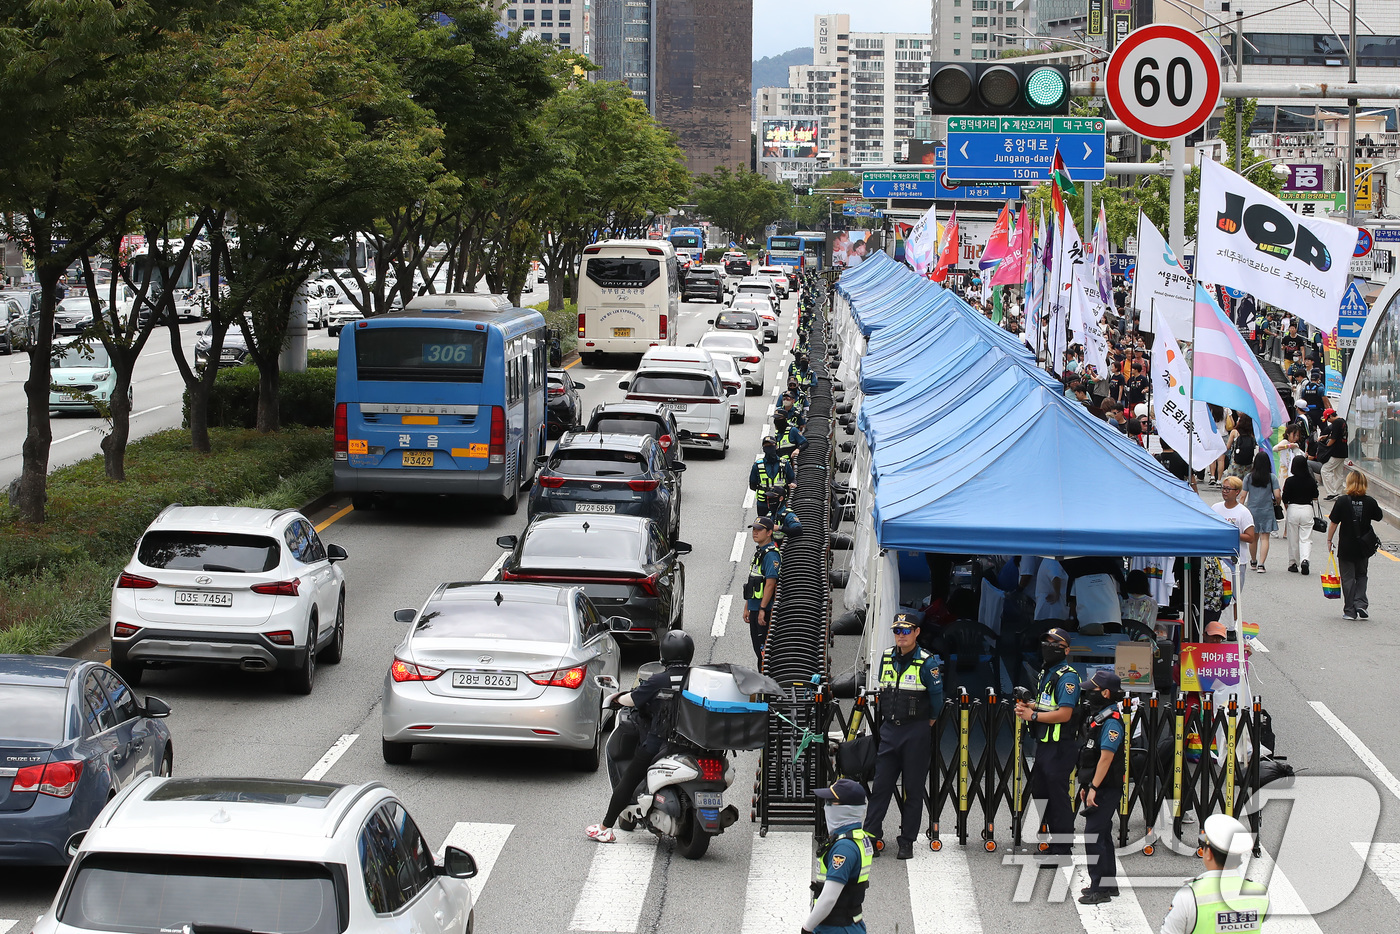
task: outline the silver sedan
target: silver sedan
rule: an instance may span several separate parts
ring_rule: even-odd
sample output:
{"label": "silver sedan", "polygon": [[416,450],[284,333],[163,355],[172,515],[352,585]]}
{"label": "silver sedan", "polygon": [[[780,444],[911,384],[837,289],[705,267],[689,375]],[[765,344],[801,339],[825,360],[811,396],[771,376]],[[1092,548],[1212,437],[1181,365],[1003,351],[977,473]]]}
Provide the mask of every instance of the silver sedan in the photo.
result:
{"label": "silver sedan", "polygon": [[[406,609],[395,612],[395,619],[410,625],[385,678],[382,724],[383,759],[393,765],[409,762],[414,744],[429,743],[550,745],[571,751],[578,769],[594,771],[598,766],[605,727],[602,698],[619,687],[620,650],[612,634],[613,621],[600,616],[580,587],[504,582],[462,582],[439,585],[420,610]],[[621,619],[619,629],[631,626]]]}

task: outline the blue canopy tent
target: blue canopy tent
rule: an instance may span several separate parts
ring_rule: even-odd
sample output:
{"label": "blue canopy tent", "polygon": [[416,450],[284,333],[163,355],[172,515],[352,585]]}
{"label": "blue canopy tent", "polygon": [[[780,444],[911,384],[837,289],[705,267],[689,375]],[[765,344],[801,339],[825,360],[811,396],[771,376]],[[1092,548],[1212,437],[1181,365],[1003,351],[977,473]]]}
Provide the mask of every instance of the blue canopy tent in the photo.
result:
{"label": "blue canopy tent", "polygon": [[[935,322],[920,338],[920,343],[906,346],[902,351],[890,345],[881,355],[868,354],[861,358],[859,367],[861,391],[868,396],[893,390],[908,381],[917,379],[936,368],[943,358],[970,344],[977,344],[990,349],[998,344],[987,339],[986,333],[961,315],[948,314]],[[1024,365],[1029,369],[1029,360]]]}
{"label": "blue canopy tent", "polygon": [[851,305],[857,328],[862,335],[869,338],[873,332],[897,322],[906,316],[911,308],[924,306],[941,290],[929,281],[910,275],[908,276],[891,276],[883,289],[854,298]]}

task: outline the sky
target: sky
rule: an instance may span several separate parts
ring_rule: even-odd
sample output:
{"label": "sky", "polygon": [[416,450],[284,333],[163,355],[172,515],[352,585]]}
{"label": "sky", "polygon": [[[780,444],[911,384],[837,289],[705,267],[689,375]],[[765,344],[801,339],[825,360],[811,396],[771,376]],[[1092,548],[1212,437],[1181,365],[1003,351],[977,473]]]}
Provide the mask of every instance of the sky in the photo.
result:
{"label": "sky", "polygon": [[861,32],[929,32],[931,28],[931,0],[861,0],[753,0],[754,16],[753,41],[753,59],[757,59],[781,53],[794,48],[813,45],[813,17],[822,14],[851,14],[851,30]]}

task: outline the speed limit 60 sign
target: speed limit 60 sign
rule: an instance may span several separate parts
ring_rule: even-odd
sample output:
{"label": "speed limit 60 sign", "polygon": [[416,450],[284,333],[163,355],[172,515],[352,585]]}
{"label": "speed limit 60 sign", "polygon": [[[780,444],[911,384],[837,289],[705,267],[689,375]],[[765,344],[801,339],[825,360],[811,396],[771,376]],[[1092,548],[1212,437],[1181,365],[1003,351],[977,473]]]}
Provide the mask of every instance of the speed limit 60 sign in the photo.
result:
{"label": "speed limit 60 sign", "polygon": [[1135,133],[1151,139],[1169,139],[1187,135],[1202,127],[1218,105],[1221,97],[1220,67],[1216,55],[1204,40],[1186,28],[1169,25],[1153,25],[1134,30],[1117,47],[1109,61],[1105,83],[1107,96],[1115,115]]}

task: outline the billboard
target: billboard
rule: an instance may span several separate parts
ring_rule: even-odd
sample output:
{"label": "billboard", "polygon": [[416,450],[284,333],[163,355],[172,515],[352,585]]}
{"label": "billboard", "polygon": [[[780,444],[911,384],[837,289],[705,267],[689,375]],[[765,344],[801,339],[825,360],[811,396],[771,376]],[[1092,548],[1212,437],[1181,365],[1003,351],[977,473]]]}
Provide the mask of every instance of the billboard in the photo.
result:
{"label": "billboard", "polygon": [[759,161],[816,160],[820,147],[820,120],[814,119],[789,118],[785,119],[764,119],[760,126]]}

